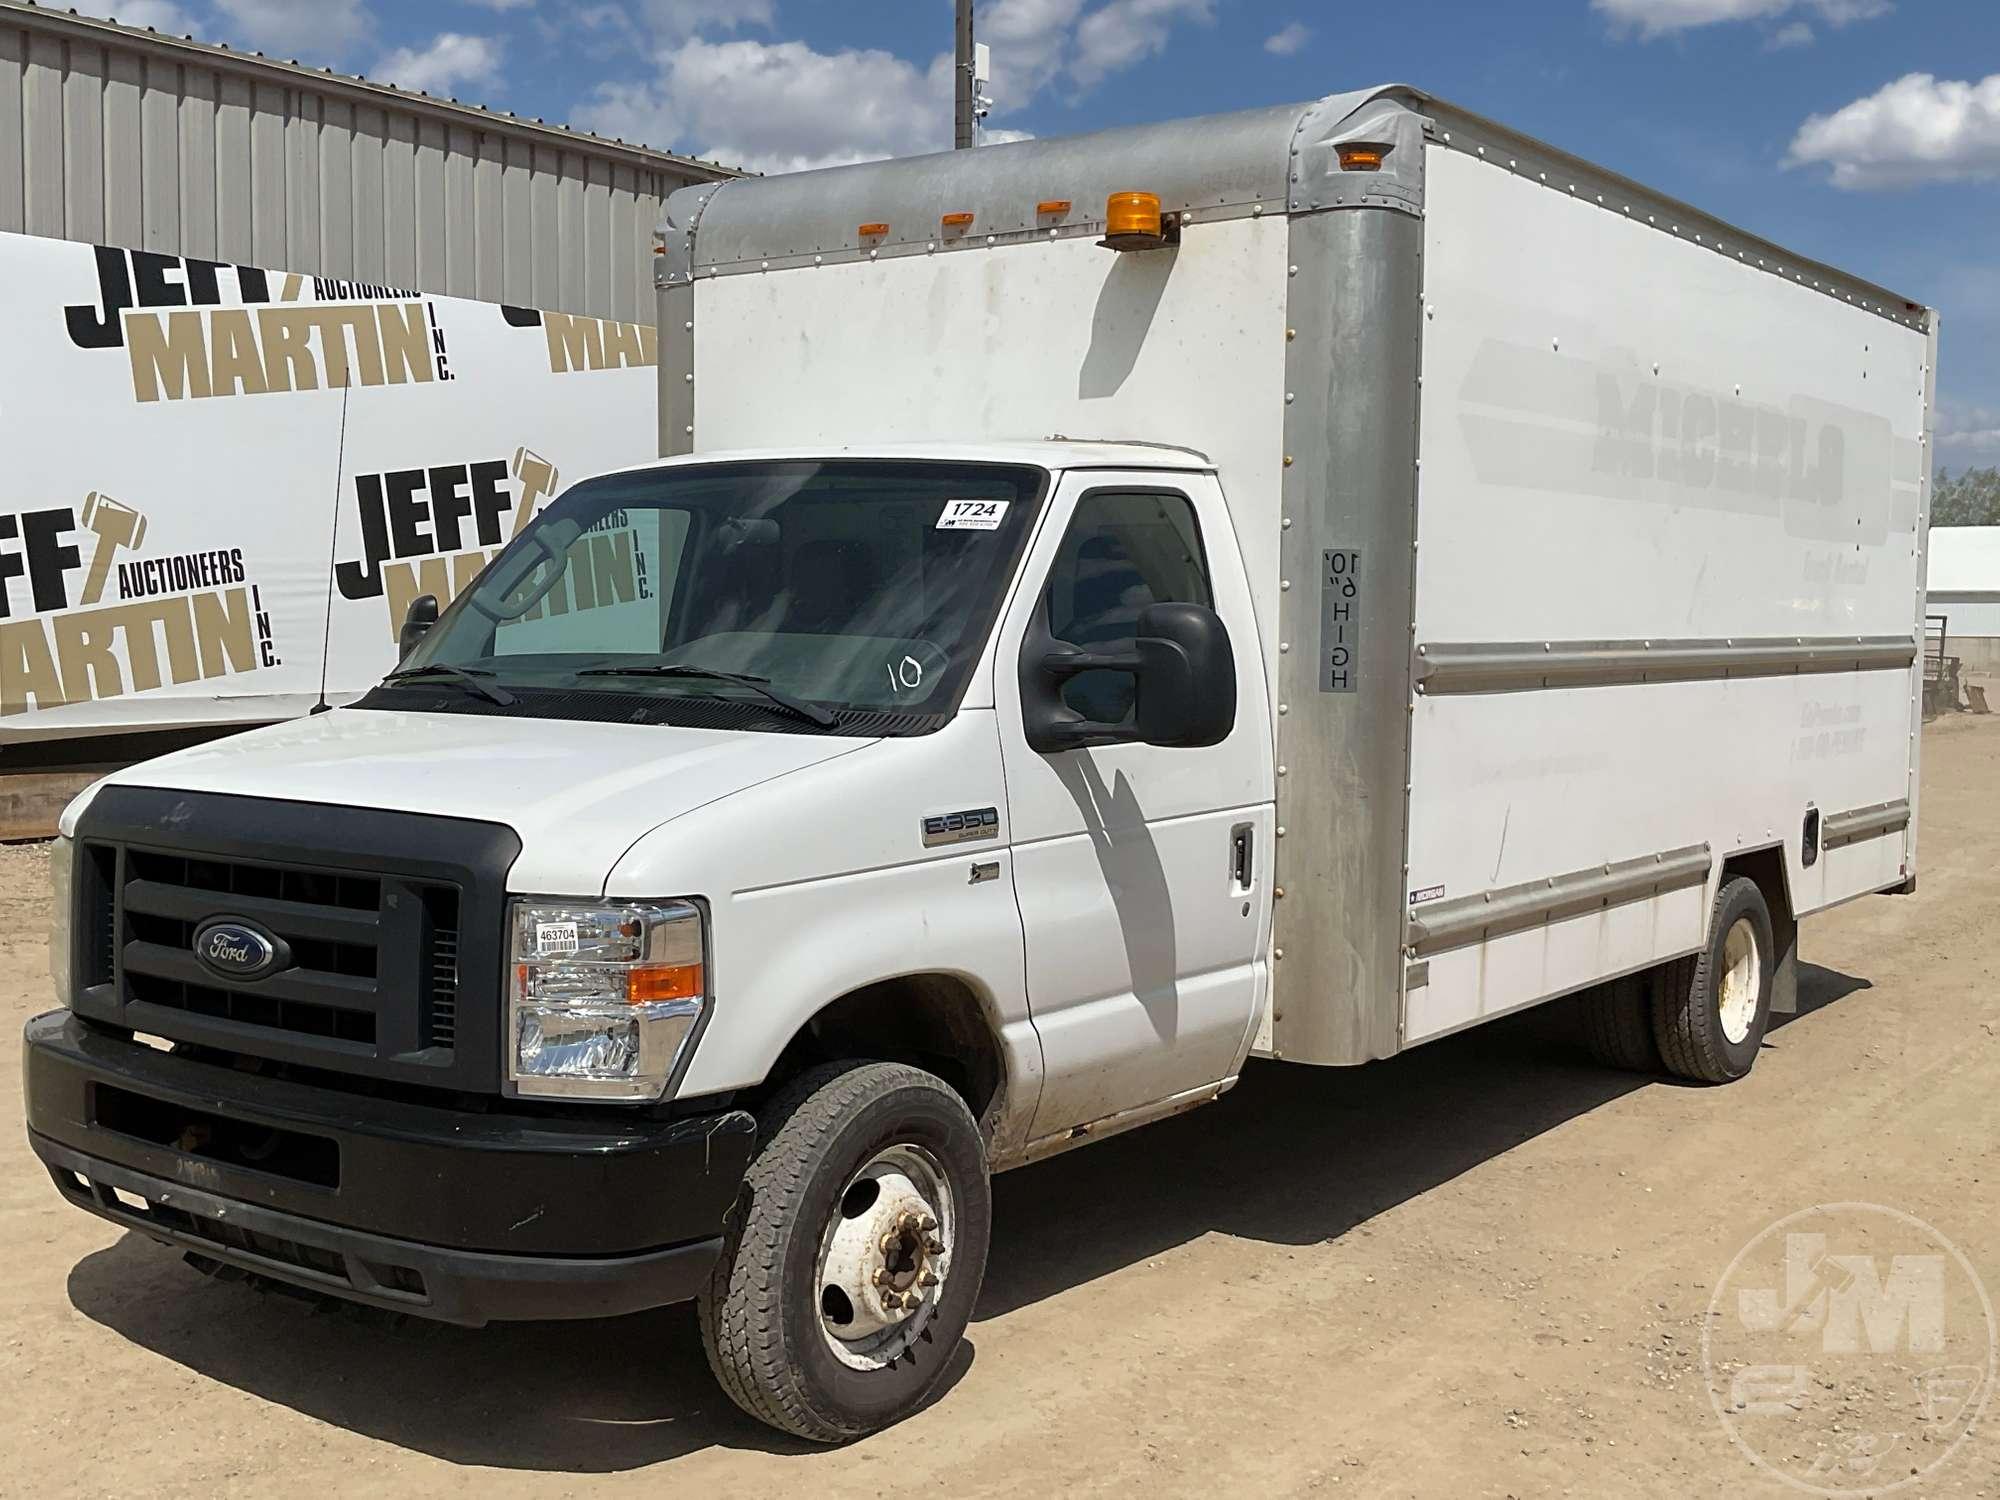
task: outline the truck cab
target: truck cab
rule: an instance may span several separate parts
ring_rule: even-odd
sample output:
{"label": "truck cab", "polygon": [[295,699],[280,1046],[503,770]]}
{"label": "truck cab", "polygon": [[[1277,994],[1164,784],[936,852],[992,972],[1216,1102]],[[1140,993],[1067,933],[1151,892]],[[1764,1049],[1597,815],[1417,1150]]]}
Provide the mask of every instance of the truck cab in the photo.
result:
{"label": "truck cab", "polygon": [[1235,1081],[1266,998],[1273,790],[1258,630],[1221,485],[1200,454],[1117,443],[709,454],[597,477],[569,489],[413,643],[400,668],[356,705],[160,758],[107,778],[65,815],[56,860],[65,887],[55,973],[66,1008],[34,1023],[28,1040],[31,1139],[73,1201],[183,1248],[194,1261],[453,1321],[603,1315],[699,1295],[744,1273],[740,1216],[777,1200],[743,1190],[754,1152],[846,1088],[888,1119],[843,1117],[799,1159],[819,1166],[783,1225],[815,1259],[807,1350],[834,1376],[883,1375],[848,1424],[896,1409],[961,1334],[984,1260],[987,1174],[1212,1098]]}

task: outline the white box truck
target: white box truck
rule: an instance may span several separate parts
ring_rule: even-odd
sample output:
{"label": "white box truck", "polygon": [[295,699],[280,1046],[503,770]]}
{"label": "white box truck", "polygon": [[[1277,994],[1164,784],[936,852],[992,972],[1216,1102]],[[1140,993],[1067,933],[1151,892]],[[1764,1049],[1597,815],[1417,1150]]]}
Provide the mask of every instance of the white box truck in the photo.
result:
{"label": "white box truck", "polygon": [[[693,1298],[716,1376],[746,1411],[793,1434],[842,1441],[911,1412],[944,1370],[973,1310],[987,1255],[990,1174],[1216,1099],[1254,1056],[1358,1065],[1567,994],[1607,1062],[1721,1083],[1751,1068],[1771,1014],[1793,1003],[1798,919],[1854,897],[1913,886],[1933,314],[1411,88],[1387,87],[1230,116],[686,190],[661,225],[661,462],[584,481],[557,498],[447,611],[414,609],[402,666],[357,705],[164,758],[106,778],[64,817],[54,968],[64,1007],[27,1028],[31,1141],[72,1202],[185,1250],[197,1265],[458,1322],[600,1315]],[[597,554],[621,546],[640,587],[602,591]]]}

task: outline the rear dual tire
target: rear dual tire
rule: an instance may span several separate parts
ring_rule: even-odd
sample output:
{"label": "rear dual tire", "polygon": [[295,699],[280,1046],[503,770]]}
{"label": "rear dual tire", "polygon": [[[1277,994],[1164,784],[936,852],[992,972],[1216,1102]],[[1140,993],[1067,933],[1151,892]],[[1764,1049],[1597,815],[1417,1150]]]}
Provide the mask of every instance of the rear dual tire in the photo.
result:
{"label": "rear dual tire", "polygon": [[1711,910],[1708,944],[1703,950],[1591,991],[1583,999],[1585,1041],[1595,1059],[1609,1067],[1641,1072],[1663,1071],[1696,1083],[1725,1083],[1743,1077],[1753,1067],[1769,1023],[1775,968],[1773,927],[1767,904],[1756,882],[1737,876],[1721,883]]}

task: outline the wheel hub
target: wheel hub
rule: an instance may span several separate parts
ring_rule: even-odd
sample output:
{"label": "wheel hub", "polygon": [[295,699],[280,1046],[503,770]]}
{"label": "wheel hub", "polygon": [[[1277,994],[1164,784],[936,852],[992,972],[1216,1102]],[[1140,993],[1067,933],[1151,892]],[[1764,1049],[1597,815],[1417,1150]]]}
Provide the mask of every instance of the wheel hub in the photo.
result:
{"label": "wheel hub", "polygon": [[891,1152],[878,1157],[855,1176],[836,1207],[820,1261],[818,1297],[824,1330],[836,1353],[847,1363],[866,1368],[888,1363],[920,1333],[948,1272],[949,1250],[942,1213],[948,1213],[948,1197],[941,1178],[926,1161]]}
{"label": "wheel hub", "polygon": [[1732,1045],[1741,1043],[1748,1037],[1759,1007],[1762,978],[1761,956],[1755,928],[1747,918],[1738,918],[1725,936],[1722,959],[1722,971],[1717,994],[1719,1017],[1724,1035]]}

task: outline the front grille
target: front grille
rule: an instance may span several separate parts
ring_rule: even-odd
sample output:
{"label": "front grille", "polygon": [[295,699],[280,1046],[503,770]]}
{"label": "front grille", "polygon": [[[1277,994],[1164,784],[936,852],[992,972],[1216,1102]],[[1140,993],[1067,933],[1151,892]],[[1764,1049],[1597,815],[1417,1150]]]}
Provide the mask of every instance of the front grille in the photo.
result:
{"label": "front grille", "polygon": [[[452,1047],[458,892],[453,888],[301,866],[218,858],[126,847],[114,889],[119,929],[119,962],[127,1002],[371,1052],[387,1041],[398,1053]],[[195,956],[195,935],[205,923],[218,918],[245,920],[283,941],[290,961],[268,974],[238,983],[212,972]],[[453,954],[443,1032],[435,1025],[439,968],[433,956],[440,927]],[[401,963],[410,983],[409,1004],[385,1007],[384,962],[393,970]],[[410,1025],[397,1029],[398,1010]]]}
{"label": "front grille", "polygon": [[[114,785],[94,799],[79,825],[75,1007],[81,1015],[219,1052],[462,1091],[497,1088],[504,875],[520,847],[512,832],[492,824],[383,811]],[[271,941],[277,957],[265,971],[243,976],[197,957],[197,935],[218,920],[241,923]],[[494,1003],[470,1014],[459,1005],[461,991],[492,997]]]}
{"label": "front grille", "polygon": [[438,900],[438,909],[432,913],[428,1027],[434,1045],[449,1047],[455,1043],[457,999],[459,984],[459,934],[455,901]]}

